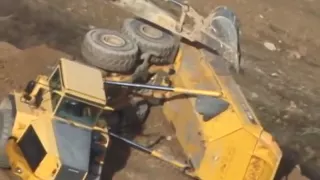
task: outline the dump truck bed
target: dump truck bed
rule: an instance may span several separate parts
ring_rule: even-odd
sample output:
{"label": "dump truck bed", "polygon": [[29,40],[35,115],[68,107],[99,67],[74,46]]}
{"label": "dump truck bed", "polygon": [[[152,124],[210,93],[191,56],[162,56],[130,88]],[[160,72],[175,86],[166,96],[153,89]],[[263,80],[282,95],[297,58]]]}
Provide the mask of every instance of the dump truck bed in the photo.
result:
{"label": "dump truck bed", "polygon": [[[223,97],[219,99],[211,97],[196,97],[178,98],[166,102],[164,106],[164,113],[175,129],[178,140],[196,171],[196,174],[202,179],[231,179],[243,177],[243,179],[251,177],[266,179],[272,179],[277,168],[281,156],[281,152],[276,143],[272,140],[271,136],[264,131],[247,102],[238,86],[232,78],[224,61],[220,59],[210,52],[203,50],[199,50],[187,44],[182,44],[181,51],[176,60],[176,74],[173,78],[174,86],[195,89],[214,91],[222,91]],[[259,165],[253,166],[254,162]]]}

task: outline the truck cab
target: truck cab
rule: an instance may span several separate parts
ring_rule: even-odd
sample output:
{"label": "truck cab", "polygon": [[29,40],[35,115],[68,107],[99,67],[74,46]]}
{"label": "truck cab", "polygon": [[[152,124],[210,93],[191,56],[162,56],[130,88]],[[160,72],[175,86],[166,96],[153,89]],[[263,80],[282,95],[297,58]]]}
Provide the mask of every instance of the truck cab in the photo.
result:
{"label": "truck cab", "polygon": [[[33,81],[29,82],[24,92],[12,92],[7,100],[1,103],[7,102],[11,108],[11,114],[8,118],[10,119],[7,130],[11,132],[9,139],[6,143],[6,150],[8,165],[14,173],[24,179],[41,179],[45,180],[52,179],[60,180],[71,179],[85,179],[90,171],[90,165],[92,161],[92,145],[95,138],[94,131],[103,132],[104,130],[96,126],[101,113],[105,111],[113,111],[111,107],[105,106],[106,100],[101,72],[96,69],[77,62],[62,58],[51,75],[47,76],[40,75]],[[108,142],[107,136],[103,136],[105,138],[99,142],[106,146]]]}

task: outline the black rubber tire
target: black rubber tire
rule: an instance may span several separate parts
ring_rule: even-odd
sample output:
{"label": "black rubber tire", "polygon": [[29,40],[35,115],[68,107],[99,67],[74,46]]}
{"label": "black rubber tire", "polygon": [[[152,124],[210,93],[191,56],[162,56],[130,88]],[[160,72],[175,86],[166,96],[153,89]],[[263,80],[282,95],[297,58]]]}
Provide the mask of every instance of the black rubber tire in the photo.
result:
{"label": "black rubber tire", "polygon": [[[84,38],[81,49],[82,55],[84,57],[84,61],[89,64],[107,71],[122,73],[130,72],[133,68],[135,66],[138,54],[138,47],[131,39],[124,35],[119,32],[114,31],[106,29],[95,29],[88,31]],[[117,37],[123,40],[125,44],[118,47],[109,45],[104,43],[102,39],[106,35],[112,35]]]}
{"label": "black rubber tire", "polygon": [[7,97],[1,101],[0,108],[0,168],[10,168],[10,164],[9,164],[7,155],[5,150],[6,148],[6,144],[8,139],[11,135],[12,127],[13,127],[14,119],[12,112],[13,112],[13,107],[10,99]]}
{"label": "black rubber tire", "polygon": [[176,41],[174,37],[170,34],[167,32],[163,31],[159,29],[162,33],[162,36],[159,38],[152,38],[148,36],[147,36],[140,31],[141,26],[146,25],[151,26],[140,20],[135,18],[129,18],[124,21],[122,29],[123,34],[125,34],[135,42],[138,46],[142,54],[143,53],[151,51],[154,52],[159,53],[159,57],[157,57],[153,56],[150,61],[151,63],[156,64],[166,64],[170,63],[171,59],[170,57],[173,52],[175,51],[176,45]]}

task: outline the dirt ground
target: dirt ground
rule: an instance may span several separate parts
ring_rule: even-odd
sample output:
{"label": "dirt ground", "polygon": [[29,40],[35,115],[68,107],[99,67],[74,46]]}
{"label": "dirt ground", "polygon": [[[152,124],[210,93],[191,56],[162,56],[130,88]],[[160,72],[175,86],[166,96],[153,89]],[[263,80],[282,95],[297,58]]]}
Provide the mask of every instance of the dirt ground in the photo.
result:
{"label": "dirt ground", "polygon": [[[313,0],[284,0],[280,1],[274,0],[263,1],[245,0],[189,0],[190,4],[194,6],[199,12],[205,15],[217,5],[226,5],[235,11],[241,22],[241,41],[245,71],[245,75],[235,75],[235,78],[242,88],[246,96],[266,129],[273,134],[285,149],[285,155],[291,155],[293,164],[300,164],[302,172],[310,176],[310,169],[320,169],[320,146],[317,139],[320,138],[320,80],[316,80],[320,75],[320,62],[319,58],[320,34],[318,33],[320,16],[319,12],[320,2]],[[103,27],[117,29],[121,26],[122,19],[131,15],[102,0],[57,0],[53,1],[45,0],[28,0],[27,4],[29,9],[22,7],[12,21],[6,22],[0,22],[0,41],[6,41],[12,43],[21,50],[46,43],[50,47],[60,50],[80,60],[80,43],[85,32],[91,27]],[[154,179],[184,179],[179,173],[172,168],[163,168],[164,164],[152,158],[148,158],[140,153],[123,147],[119,149],[111,149],[113,162],[118,162],[115,168],[107,167],[110,171],[117,171],[126,166],[126,171],[121,170],[114,175],[113,179],[137,179],[141,180]],[[0,64],[0,88],[1,96],[10,89],[16,87],[21,88],[30,76],[20,76],[17,81],[16,75],[30,68],[51,67],[41,56],[26,66],[15,67],[6,63],[17,60],[13,59]],[[164,122],[156,110],[145,130],[156,136],[172,133],[162,126]],[[158,144],[167,153],[172,153],[173,149],[168,149],[170,143],[174,144],[174,140]],[[297,179],[296,175],[291,175],[290,179]],[[147,143],[143,138],[137,140]],[[39,61],[45,64],[37,65]],[[42,71],[41,68],[34,72]],[[168,174],[168,169],[173,172]],[[111,177],[104,177],[105,180]],[[285,168],[290,168],[288,164]]]}

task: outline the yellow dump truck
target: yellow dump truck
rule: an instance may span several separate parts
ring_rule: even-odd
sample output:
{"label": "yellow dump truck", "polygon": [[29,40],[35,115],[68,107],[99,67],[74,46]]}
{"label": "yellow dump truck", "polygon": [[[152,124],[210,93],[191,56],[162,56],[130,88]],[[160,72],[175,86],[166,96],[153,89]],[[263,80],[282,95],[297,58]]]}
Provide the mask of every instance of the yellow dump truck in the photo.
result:
{"label": "yellow dump truck", "polygon": [[[251,179],[272,180],[278,168],[282,153],[279,147],[271,135],[265,131],[246,100],[243,94],[231,75],[231,70],[241,71],[239,32],[239,23],[234,13],[225,7],[218,7],[206,18],[202,17],[186,3],[181,1],[169,1],[181,8],[181,16],[175,19],[173,15],[150,1],[140,0],[118,0],[110,2],[119,7],[134,13],[138,18],[125,19],[121,33],[104,29],[93,29],[86,34],[82,48],[83,55],[87,63],[107,71],[116,72],[111,77],[118,77],[120,83],[108,83],[112,85],[129,86],[139,88],[149,88],[155,90],[170,91],[177,92],[173,95],[166,93],[159,96],[167,99],[163,104],[163,112],[175,131],[178,140],[188,159],[189,165],[185,173],[193,177],[204,180],[215,179],[246,180]],[[172,85],[172,89],[149,87],[142,84],[137,85],[126,83],[128,76],[135,76],[130,81],[138,82],[151,76],[157,78],[147,84],[159,85],[163,84]],[[181,89],[176,87],[182,87],[186,89],[191,89],[204,93],[201,95],[197,94],[187,95],[186,91],[179,95]],[[147,54],[152,54],[152,57],[144,58]],[[187,23],[188,19],[194,22]],[[140,73],[136,73],[138,68]]]}
{"label": "yellow dump truck", "polygon": [[[231,11],[224,7],[217,8],[207,18],[203,18],[184,2],[171,1],[182,9],[182,15],[177,21],[165,11],[149,1],[141,0],[118,0],[111,3],[129,10],[144,19],[132,18],[125,20],[122,32],[104,29],[93,29],[86,34],[81,48],[84,59],[89,66],[63,58],[50,77],[39,75],[36,80],[30,81],[23,92],[13,92],[0,104],[1,140],[1,147],[7,150],[0,152],[0,167],[5,168],[11,167],[12,171],[24,180],[73,179],[99,179],[105,151],[109,144],[110,137],[120,139],[141,150],[182,169],[184,173],[197,179],[207,180],[212,179],[239,180],[272,180],[277,170],[282,153],[270,134],[265,131],[231,76],[229,65],[238,72],[241,70],[237,19]],[[155,104],[149,99],[163,99],[155,102],[161,104],[166,118],[170,123],[187,158],[185,163],[178,162],[159,153],[136,144],[114,133],[120,126],[113,126],[111,115],[121,109],[122,105],[117,104],[123,96],[126,104],[135,98],[148,100],[150,104]],[[193,19],[193,26],[184,24],[187,17]],[[126,87],[123,93],[116,87]]]}

